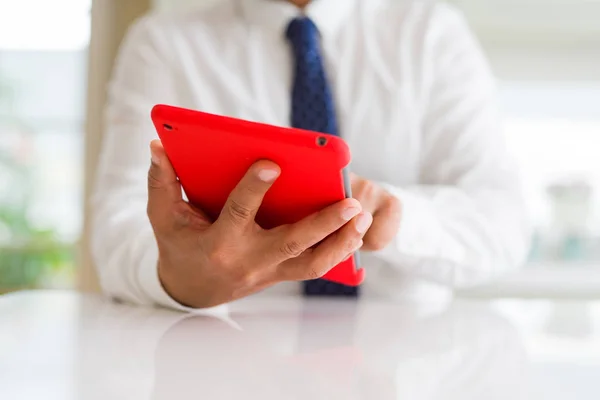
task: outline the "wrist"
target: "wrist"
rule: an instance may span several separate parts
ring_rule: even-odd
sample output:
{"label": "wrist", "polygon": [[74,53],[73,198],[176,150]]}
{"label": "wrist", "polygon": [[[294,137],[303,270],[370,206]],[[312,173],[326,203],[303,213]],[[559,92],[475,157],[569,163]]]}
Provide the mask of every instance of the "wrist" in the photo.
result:
{"label": "wrist", "polygon": [[197,309],[203,309],[215,307],[226,303],[226,301],[219,301],[214,291],[209,287],[217,287],[204,280],[202,285],[197,284],[198,279],[188,277],[171,267],[170,263],[163,260],[159,259],[157,267],[159,280],[161,285],[164,290],[172,299],[183,307]]}

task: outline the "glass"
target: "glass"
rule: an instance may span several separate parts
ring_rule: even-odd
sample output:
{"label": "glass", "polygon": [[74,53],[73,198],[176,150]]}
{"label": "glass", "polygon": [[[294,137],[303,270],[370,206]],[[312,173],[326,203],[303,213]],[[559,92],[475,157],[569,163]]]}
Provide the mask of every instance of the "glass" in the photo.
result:
{"label": "glass", "polygon": [[500,100],[505,116],[509,147],[515,155],[522,172],[527,203],[531,211],[534,235],[528,267],[552,267],[571,268],[578,265],[592,265],[600,260],[600,171],[597,154],[600,140],[600,2],[584,0],[454,0],[455,4],[462,10],[478,36],[496,74],[499,78]]}
{"label": "glass", "polygon": [[600,202],[600,169],[598,165],[598,148],[600,129],[600,110],[593,110],[600,107],[600,83],[553,82],[502,82],[502,97],[507,116],[507,131],[509,144],[521,167],[526,196],[535,228],[530,264],[550,263],[564,266],[575,263],[590,263],[600,260],[600,210],[598,206]]}
{"label": "glass", "polygon": [[87,54],[90,32],[90,0],[20,0],[0,3],[0,182],[0,291],[43,286],[60,287],[71,286],[73,282],[74,256],[75,244],[80,234],[82,221],[83,139]]}

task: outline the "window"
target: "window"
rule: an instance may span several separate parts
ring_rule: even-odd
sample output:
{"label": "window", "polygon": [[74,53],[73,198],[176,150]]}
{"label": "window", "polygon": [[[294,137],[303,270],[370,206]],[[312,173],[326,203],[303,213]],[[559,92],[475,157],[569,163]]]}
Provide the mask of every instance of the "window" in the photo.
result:
{"label": "window", "polygon": [[[505,112],[509,144],[521,165],[528,203],[535,223],[535,239],[526,271],[499,285],[506,287],[522,287],[532,293],[530,283],[546,282],[551,289],[565,283],[599,292],[600,285],[600,163],[596,154],[600,147],[600,0],[449,0],[463,10],[481,42],[499,79],[501,102]],[[20,0],[0,2],[0,186],[0,291],[37,285],[54,286],[70,285],[73,278],[74,244],[79,238],[82,223],[83,137],[87,50],[90,33],[90,0]],[[169,8],[209,3],[216,0],[154,0],[158,8]]]}
{"label": "window", "polygon": [[527,269],[495,286],[494,290],[532,294],[537,290],[565,293],[599,292],[600,287],[600,166],[598,155],[600,148],[600,23],[600,1],[592,0],[454,0],[455,4],[463,11],[479,38],[499,79],[500,100],[506,116],[506,128],[509,144],[521,167],[527,199],[536,229]]}
{"label": "window", "polygon": [[82,162],[87,50],[90,32],[90,0],[21,0],[0,3],[0,129],[3,139],[0,143],[0,252],[0,292],[25,287],[71,285],[73,277],[74,245],[80,234],[82,219]]}

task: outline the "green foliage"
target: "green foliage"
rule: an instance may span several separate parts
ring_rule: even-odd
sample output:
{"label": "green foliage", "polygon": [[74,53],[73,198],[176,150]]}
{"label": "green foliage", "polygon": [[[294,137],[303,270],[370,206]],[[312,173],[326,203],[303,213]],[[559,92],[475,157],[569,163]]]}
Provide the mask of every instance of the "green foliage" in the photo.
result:
{"label": "green foliage", "polygon": [[12,209],[8,207],[0,208],[0,224],[9,228],[11,240],[9,245],[0,246],[0,292],[5,290],[25,288],[34,288],[41,285],[54,274],[64,273],[73,268],[74,262],[73,246],[61,244],[52,230],[40,230],[32,226],[26,216],[26,209]]}
{"label": "green foliage", "polygon": [[51,243],[46,246],[35,246],[31,244],[21,247],[6,247],[0,248],[0,292],[11,290],[29,288],[36,288],[44,285],[45,281],[51,278],[53,274],[62,273],[71,274],[74,263],[73,249],[67,246],[61,246],[56,243]]}
{"label": "green foliage", "polygon": [[[56,274],[69,274],[73,268],[74,262],[73,246],[62,244],[53,230],[41,229],[32,224],[28,214],[31,200],[35,194],[31,172],[31,166],[18,157],[18,152],[0,142],[0,182],[7,182],[6,189],[0,192],[0,293],[8,290],[41,287]],[[17,137],[27,135],[27,130],[18,129],[23,126],[12,113],[11,101],[12,93],[7,85],[0,82],[0,114],[5,116],[4,121],[0,120],[0,132],[5,131],[7,135],[0,134],[0,138],[7,138],[11,133]]]}

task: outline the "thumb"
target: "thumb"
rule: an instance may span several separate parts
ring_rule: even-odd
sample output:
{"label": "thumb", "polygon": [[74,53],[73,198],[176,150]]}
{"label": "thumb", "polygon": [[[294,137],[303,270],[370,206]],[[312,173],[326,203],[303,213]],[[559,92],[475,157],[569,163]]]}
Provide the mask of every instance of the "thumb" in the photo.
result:
{"label": "thumb", "polygon": [[152,218],[153,212],[163,212],[169,210],[172,205],[182,200],[181,186],[176,174],[160,140],[154,140],[150,143],[151,157],[151,165],[148,174],[148,212]]}

